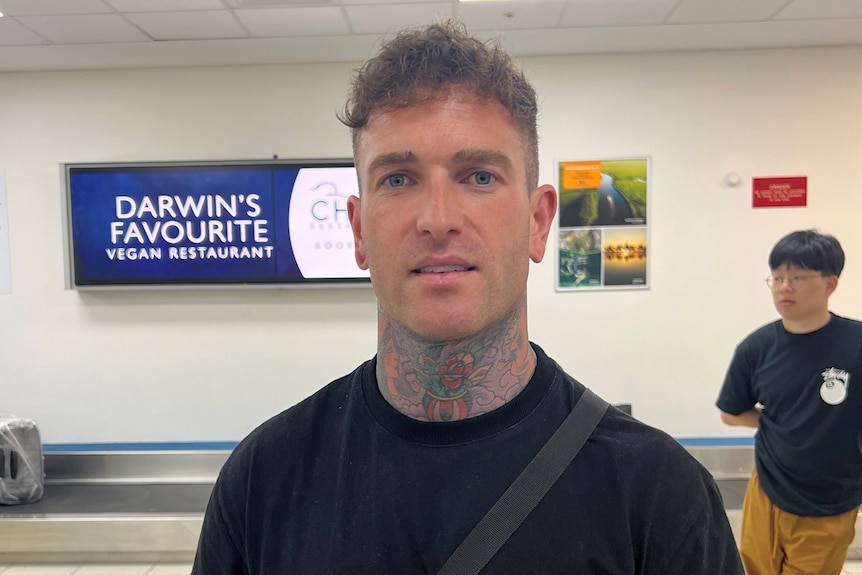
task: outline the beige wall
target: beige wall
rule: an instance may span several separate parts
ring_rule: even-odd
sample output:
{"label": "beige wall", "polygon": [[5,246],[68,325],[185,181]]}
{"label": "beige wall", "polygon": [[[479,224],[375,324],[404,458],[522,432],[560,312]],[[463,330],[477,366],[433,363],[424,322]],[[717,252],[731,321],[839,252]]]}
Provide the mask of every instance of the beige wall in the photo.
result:
{"label": "beige wall", "polygon": [[[376,326],[374,297],[368,289],[144,292],[78,292],[65,290],[61,163],[83,162],[343,157],[351,155],[348,131],[334,119],[346,92],[353,64],[320,64],[0,74],[0,168],[6,169],[13,293],[0,296],[0,409],[38,420],[45,443],[238,440],[264,419],[304,398],[374,353]],[[571,373],[611,401],[633,403],[635,415],[677,437],[713,437],[745,434],[720,425],[713,403],[734,345],[751,329],[776,317],[762,279],[767,275],[766,256],[774,241],[789,230],[812,226],[838,235],[850,257],[832,308],[838,313],[862,318],[862,232],[857,222],[862,204],[857,172],[862,144],[862,47],[794,50],[531,58],[522,61],[540,93],[541,180],[554,183],[554,161],[649,155],[652,168],[649,197],[650,290],[555,293],[553,250],[532,272],[530,283],[530,335]],[[808,208],[751,210],[751,177],[808,175]],[[738,189],[723,184],[730,171],[743,178]]]}

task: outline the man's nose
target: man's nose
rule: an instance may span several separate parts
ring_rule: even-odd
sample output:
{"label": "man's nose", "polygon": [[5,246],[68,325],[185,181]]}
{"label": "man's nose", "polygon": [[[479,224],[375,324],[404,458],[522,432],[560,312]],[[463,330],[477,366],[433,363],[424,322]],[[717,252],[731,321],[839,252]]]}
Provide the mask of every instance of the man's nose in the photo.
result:
{"label": "man's nose", "polygon": [[421,193],[419,213],[417,219],[417,228],[422,233],[429,233],[433,236],[443,238],[450,233],[459,231],[462,225],[464,212],[463,197],[456,184],[447,178],[431,178],[425,188]]}

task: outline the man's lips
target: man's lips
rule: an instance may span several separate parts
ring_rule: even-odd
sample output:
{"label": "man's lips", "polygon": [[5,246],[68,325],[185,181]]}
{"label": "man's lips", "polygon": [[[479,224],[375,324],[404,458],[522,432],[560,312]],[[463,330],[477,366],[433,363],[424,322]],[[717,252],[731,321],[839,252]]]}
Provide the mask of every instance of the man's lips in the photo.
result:
{"label": "man's lips", "polygon": [[457,265],[436,265],[432,266],[424,266],[413,270],[413,273],[424,274],[439,274],[453,272],[463,272],[470,271],[475,268],[467,266]]}

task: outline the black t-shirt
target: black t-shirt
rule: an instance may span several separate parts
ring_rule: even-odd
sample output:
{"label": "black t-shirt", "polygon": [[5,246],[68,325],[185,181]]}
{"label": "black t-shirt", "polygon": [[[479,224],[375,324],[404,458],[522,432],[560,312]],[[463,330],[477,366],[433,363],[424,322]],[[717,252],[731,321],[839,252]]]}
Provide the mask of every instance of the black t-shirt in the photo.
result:
{"label": "black t-shirt", "polygon": [[840,514],[859,506],[862,501],[862,388],[862,323],[832,314],[828,324],[815,332],[800,334],[789,333],[778,320],[753,332],[737,346],[716,403],[720,410],[735,415],[751,409],[759,402],[764,406],[755,438],[755,463],[764,492],[776,506],[788,512],[805,516],[828,516]]}
{"label": "black t-shirt", "polygon": [[[458,422],[432,423],[411,420],[389,406],[376,388],[375,359],[260,426],[236,448],[221,472],[208,507],[193,571],[194,575],[434,574],[569,413],[584,389],[534,345],[539,359],[535,374],[525,389],[506,405],[488,414]],[[570,466],[484,570],[485,574],[564,573],[622,575],[742,575],[743,571],[719,493],[709,473],[672,438],[611,408]]]}

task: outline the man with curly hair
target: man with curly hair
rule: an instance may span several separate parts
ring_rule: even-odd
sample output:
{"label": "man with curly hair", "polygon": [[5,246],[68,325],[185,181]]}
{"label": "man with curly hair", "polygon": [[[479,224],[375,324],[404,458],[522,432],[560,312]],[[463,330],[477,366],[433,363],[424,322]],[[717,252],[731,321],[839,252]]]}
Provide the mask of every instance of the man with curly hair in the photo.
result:
{"label": "man with curly hair", "polygon": [[[438,573],[459,545],[564,421],[586,390],[528,339],[526,286],[530,262],[542,261],[558,201],[553,186],[538,184],[537,103],[533,88],[503,49],[470,36],[459,24],[445,22],[399,33],[359,70],[341,120],[351,128],[361,194],[347,203],[359,267],[369,270],[378,305],[378,348],[375,358],[259,427],[236,448],[219,476],[207,510],[193,573],[197,575],[305,574],[397,575]],[[742,575],[741,565],[719,492],[709,473],[670,437],[610,407],[604,414],[586,444],[481,572],[513,574]]]}

